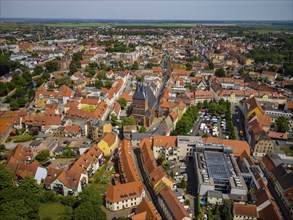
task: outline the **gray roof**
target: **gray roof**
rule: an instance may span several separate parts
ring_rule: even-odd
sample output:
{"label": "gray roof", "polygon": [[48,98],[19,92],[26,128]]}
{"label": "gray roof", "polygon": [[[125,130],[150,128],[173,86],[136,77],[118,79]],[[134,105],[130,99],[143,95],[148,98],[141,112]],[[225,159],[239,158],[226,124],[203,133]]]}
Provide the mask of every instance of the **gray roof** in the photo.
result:
{"label": "gray roof", "polygon": [[146,98],[146,94],[144,88],[144,86],[138,83],[137,82],[136,89],[136,90],[133,96],[133,99],[144,100]]}
{"label": "gray roof", "polygon": [[223,198],[222,192],[220,191],[215,191],[209,190],[207,193],[207,197],[218,198]]}
{"label": "gray roof", "polygon": [[288,171],[286,170],[286,166],[285,164],[281,164],[276,167],[276,168],[272,170],[272,172],[274,176],[281,186],[283,190],[284,191],[285,191],[293,187],[293,172]]}
{"label": "gray roof", "polygon": [[141,133],[135,132],[137,133],[132,133],[132,140],[140,140],[144,138],[148,138],[152,137],[153,134],[151,133]]}
{"label": "gray roof", "polygon": [[148,104],[150,108],[153,108],[155,105],[157,101],[157,99],[153,93],[149,86],[144,86],[148,100]]}

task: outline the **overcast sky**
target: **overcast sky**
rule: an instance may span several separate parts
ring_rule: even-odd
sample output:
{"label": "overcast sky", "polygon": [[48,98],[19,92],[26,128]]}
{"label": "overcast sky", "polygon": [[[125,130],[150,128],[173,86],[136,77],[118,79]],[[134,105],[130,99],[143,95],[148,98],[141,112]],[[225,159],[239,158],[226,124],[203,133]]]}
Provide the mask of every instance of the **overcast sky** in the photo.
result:
{"label": "overcast sky", "polygon": [[118,0],[109,0],[105,1],[101,0],[95,0],[87,1],[77,0],[73,1],[69,0],[0,0],[0,14],[1,18],[77,18],[100,19],[148,19],[181,20],[293,20],[293,5],[292,1],[276,0],[267,1],[267,0],[225,0],[207,0],[203,1],[197,0],[191,0],[187,1],[181,0],[171,0],[173,1],[163,0],[159,1],[155,0],[134,0],[130,1]]}

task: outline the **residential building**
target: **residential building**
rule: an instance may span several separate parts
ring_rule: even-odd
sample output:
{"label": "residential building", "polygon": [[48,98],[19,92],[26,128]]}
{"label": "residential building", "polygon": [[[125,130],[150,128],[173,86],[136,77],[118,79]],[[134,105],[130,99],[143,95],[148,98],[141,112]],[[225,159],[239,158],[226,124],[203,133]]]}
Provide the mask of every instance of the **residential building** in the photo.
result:
{"label": "residential building", "polygon": [[135,167],[134,161],[132,157],[132,152],[130,142],[126,140],[122,140],[119,145],[117,155],[119,172],[120,176],[119,180],[112,183],[108,188],[106,194],[105,200],[106,208],[111,209],[109,210],[115,211],[120,210],[126,208],[134,207],[140,204],[145,196],[145,192],[140,180],[139,176]]}
{"label": "residential building", "polygon": [[257,220],[259,217],[257,210],[257,206],[252,204],[246,204],[238,203],[234,202],[233,207],[233,220],[245,220],[249,219],[253,220]]}
{"label": "residential building", "polygon": [[175,194],[170,188],[166,186],[159,194],[158,196],[158,200],[159,204],[165,215],[169,220],[190,220],[192,219],[187,212],[178,199]]}
{"label": "residential building", "polygon": [[156,220],[160,220],[162,219],[160,215],[152,202],[153,201],[148,200],[145,198],[143,198],[142,201],[137,207],[135,211],[136,214],[131,217],[132,220],[152,220],[150,219]]}
{"label": "residential building", "polygon": [[104,155],[109,155],[115,151],[113,150],[117,147],[118,141],[118,137],[116,133],[112,132],[108,133],[106,133],[103,138],[99,141],[98,145],[99,149],[103,151]]}

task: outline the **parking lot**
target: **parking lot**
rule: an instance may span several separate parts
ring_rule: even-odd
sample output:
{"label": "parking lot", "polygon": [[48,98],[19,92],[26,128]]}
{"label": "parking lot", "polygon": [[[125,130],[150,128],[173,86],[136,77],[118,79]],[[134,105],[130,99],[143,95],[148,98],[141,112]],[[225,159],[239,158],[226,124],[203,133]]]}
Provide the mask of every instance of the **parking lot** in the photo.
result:
{"label": "parking lot", "polygon": [[203,135],[216,136],[222,138],[229,138],[229,134],[227,132],[226,121],[224,117],[225,116],[218,116],[210,114],[208,111],[204,111],[206,112],[200,112],[200,115],[198,120],[196,121],[194,129],[192,132],[194,135],[198,135],[203,136]]}

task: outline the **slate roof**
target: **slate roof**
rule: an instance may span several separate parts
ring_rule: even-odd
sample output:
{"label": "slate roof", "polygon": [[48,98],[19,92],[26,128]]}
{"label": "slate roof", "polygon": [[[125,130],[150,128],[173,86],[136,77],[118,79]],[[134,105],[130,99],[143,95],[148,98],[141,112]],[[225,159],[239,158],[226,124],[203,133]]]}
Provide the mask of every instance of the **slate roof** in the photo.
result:
{"label": "slate roof", "polygon": [[146,95],[148,99],[148,104],[150,108],[153,108],[155,105],[157,101],[157,99],[153,93],[149,86],[144,86],[144,87],[146,94]]}

